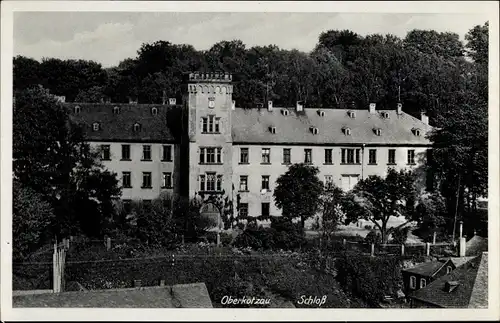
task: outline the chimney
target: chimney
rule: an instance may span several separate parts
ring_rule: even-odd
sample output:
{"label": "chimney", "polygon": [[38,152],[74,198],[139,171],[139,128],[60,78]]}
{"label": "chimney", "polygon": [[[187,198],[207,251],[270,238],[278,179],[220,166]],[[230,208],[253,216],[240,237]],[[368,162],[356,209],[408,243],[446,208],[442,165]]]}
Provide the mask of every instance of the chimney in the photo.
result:
{"label": "chimney", "polygon": [[303,102],[301,101],[297,101],[296,104],[296,111],[299,112],[303,111]]}
{"label": "chimney", "polygon": [[269,100],[268,103],[268,111],[272,111],[273,109],[273,101]]}
{"label": "chimney", "polygon": [[375,114],[376,112],[376,103],[370,103],[369,106],[369,110],[370,114]]}
{"label": "chimney", "polygon": [[421,112],[421,120],[424,124],[428,125],[429,123],[429,118],[426,114],[426,112]]}
{"label": "chimney", "polygon": [[400,115],[402,114],[402,103],[398,102],[397,105],[397,114]]}
{"label": "chimney", "polygon": [[232,100],[231,110],[235,110],[236,105],[235,104],[235,100]]}
{"label": "chimney", "polygon": [[162,105],[165,105],[166,101],[166,92],[167,91],[163,90],[162,95]]}
{"label": "chimney", "polygon": [[445,284],[445,289],[444,287],[445,292],[449,293],[451,292],[459,286],[459,282],[457,281],[446,281]]}

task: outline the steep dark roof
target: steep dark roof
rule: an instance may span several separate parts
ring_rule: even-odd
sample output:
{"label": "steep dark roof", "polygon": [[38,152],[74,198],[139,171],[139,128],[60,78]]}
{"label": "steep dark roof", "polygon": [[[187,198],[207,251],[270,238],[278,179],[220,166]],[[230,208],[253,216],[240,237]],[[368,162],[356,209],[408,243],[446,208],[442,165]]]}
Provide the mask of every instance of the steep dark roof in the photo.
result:
{"label": "steep dark roof", "polygon": [[27,308],[38,307],[72,307],[131,308],[211,308],[212,304],[208,292],[204,283],[198,283],[196,284],[175,285],[172,287],[152,287],[121,289],[107,290],[99,290],[57,293],[40,294],[17,296],[13,296],[13,307],[23,307]]}
{"label": "steep dark roof", "polygon": [[[157,104],[117,104],[103,103],[99,104],[91,103],[67,103],[65,104],[70,110],[71,118],[83,127],[85,138],[90,141],[110,141],[165,142],[172,142],[176,140],[167,125],[167,112],[172,106]],[[100,123],[100,130],[94,132],[91,126],[95,123]],[[140,131],[134,131],[134,123],[140,123]],[[120,113],[116,115],[113,111],[114,107],[119,107]],[[153,116],[152,112],[152,108],[157,108],[158,114]],[[80,112],[75,114],[75,107],[80,107]]]}
{"label": "steep dark roof", "polygon": [[483,252],[488,251],[488,241],[487,239],[477,235],[474,235],[470,240],[466,242],[466,256],[476,256],[482,253]]}
{"label": "steep dark roof", "polygon": [[[449,274],[441,277],[432,282],[425,287],[414,292],[410,297],[418,300],[445,308],[483,308],[487,307],[488,302],[487,298],[488,294],[488,276],[487,269],[488,263],[487,258],[487,252],[483,254],[456,269]],[[457,281],[460,285],[450,292],[445,291],[445,283],[452,281]]]}
{"label": "steep dark roof", "polygon": [[403,271],[420,275],[430,277],[432,276],[448,263],[448,261],[430,261],[432,262],[427,262],[423,263],[411,268],[404,269]]}
{"label": "steep dark roof", "polygon": [[[257,109],[248,109],[236,108],[232,114],[232,135],[234,143],[281,143],[326,144],[330,143],[349,144],[363,143],[368,144],[396,144],[429,145],[430,141],[424,136],[433,128],[416,118],[405,113],[398,115],[395,110],[382,110],[372,114],[367,110],[353,110],[356,118],[351,118],[348,114],[349,109],[323,109],[324,115],[320,116],[319,110],[307,108],[299,112],[292,108],[286,108],[274,107],[270,112],[267,108]],[[346,126],[351,129],[351,135],[345,135],[343,130]],[[317,134],[313,134],[310,127],[315,127],[319,130]],[[376,135],[373,129],[381,129],[381,136]],[[414,134],[414,129],[419,129],[421,133],[419,137]],[[270,127],[276,127],[276,133],[272,134],[269,130]],[[387,112],[388,118],[382,118],[382,112]],[[283,114],[284,109],[288,111],[288,116]]]}

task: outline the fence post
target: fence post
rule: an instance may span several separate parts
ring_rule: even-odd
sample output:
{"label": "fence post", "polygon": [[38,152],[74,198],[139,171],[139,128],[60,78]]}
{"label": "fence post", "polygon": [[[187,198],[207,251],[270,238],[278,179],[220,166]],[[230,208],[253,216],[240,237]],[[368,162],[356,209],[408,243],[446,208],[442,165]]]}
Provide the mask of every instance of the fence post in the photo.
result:
{"label": "fence post", "polygon": [[436,243],[436,231],[434,231],[433,236],[433,245],[437,244]]}
{"label": "fence post", "polygon": [[405,252],[405,248],[404,244],[401,244],[401,255],[404,256]]}
{"label": "fence post", "polygon": [[220,245],[220,231],[217,231],[217,247],[221,246]]}
{"label": "fence post", "polygon": [[371,256],[374,256],[375,254],[375,246],[372,242],[371,247]]}
{"label": "fence post", "polygon": [[459,243],[459,256],[461,257],[465,257],[466,255],[466,238],[462,237],[461,236]]}
{"label": "fence post", "polygon": [[343,246],[346,247],[346,240],[344,237],[342,244],[343,242]]}
{"label": "fence post", "polygon": [[111,239],[109,236],[106,240],[106,249],[109,251],[111,248]]}
{"label": "fence post", "polygon": [[160,280],[160,286],[163,287],[165,286],[165,280]]}
{"label": "fence post", "polygon": [[429,256],[430,256],[430,247],[431,245],[428,241],[425,246],[426,246],[426,255]]}
{"label": "fence post", "polygon": [[184,234],[182,234],[181,238],[182,236],[182,244],[183,246],[185,242],[184,238]]}

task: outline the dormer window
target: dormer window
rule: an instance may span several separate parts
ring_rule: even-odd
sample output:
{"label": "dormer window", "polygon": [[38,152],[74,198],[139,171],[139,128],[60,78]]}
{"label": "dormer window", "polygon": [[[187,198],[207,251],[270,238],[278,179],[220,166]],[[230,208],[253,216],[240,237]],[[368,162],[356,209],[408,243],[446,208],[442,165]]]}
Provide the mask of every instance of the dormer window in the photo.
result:
{"label": "dormer window", "polygon": [[270,132],[273,134],[277,133],[276,132],[276,127],[272,126],[273,127],[269,127]]}
{"label": "dormer window", "polygon": [[412,130],[415,136],[420,136],[421,134],[421,130],[417,128],[416,128],[412,129]]}
{"label": "dormer window", "polygon": [[151,111],[152,115],[157,115],[158,113],[158,109],[154,107],[150,109],[152,110]]}
{"label": "dormer window", "polygon": [[134,132],[139,132],[141,129],[141,125],[139,123],[135,123],[133,127]]}
{"label": "dormer window", "polygon": [[320,132],[319,131],[318,128],[314,127],[311,127],[310,129],[313,134],[316,135]]}
{"label": "dormer window", "polygon": [[79,114],[81,110],[80,106],[75,106],[74,108],[74,112],[75,114]]}
{"label": "dormer window", "polygon": [[99,131],[100,129],[100,124],[96,122],[92,124],[92,127],[93,131]]}
{"label": "dormer window", "polygon": [[389,118],[389,113],[387,112],[381,112],[381,114],[382,118],[387,119]]}
{"label": "dormer window", "polygon": [[350,136],[351,134],[351,129],[347,127],[345,127],[342,129],[343,131],[346,136]]}
{"label": "dormer window", "polygon": [[376,135],[379,136],[381,135],[381,129],[379,128],[374,128],[373,130]]}
{"label": "dormer window", "polygon": [[120,107],[116,106],[113,108],[113,113],[115,114],[119,114],[120,112]]}
{"label": "dormer window", "polygon": [[320,117],[324,117],[325,116],[325,112],[321,110],[318,110],[318,114]]}
{"label": "dormer window", "polygon": [[353,111],[348,111],[348,116],[351,118],[355,118],[355,112]]}
{"label": "dormer window", "polygon": [[282,109],[282,113],[284,116],[288,116],[289,115],[289,111],[286,109]]}

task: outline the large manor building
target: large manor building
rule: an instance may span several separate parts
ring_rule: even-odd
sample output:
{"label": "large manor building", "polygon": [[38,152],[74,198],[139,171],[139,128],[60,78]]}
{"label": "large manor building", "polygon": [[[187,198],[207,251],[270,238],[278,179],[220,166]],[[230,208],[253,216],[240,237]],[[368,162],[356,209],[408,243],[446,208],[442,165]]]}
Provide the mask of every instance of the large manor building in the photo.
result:
{"label": "large manor building", "polygon": [[318,167],[320,179],[326,184],[333,183],[345,190],[351,189],[359,180],[371,175],[385,176],[388,168],[417,168],[425,164],[427,151],[432,144],[425,136],[431,129],[426,115],[416,118],[402,111],[401,103],[390,110],[379,110],[374,102],[364,109],[316,109],[305,107],[300,101],[293,107],[277,107],[270,101],[258,108],[246,109],[239,107],[232,97],[233,92],[232,75],[225,73],[190,73],[187,78],[184,94],[181,103],[172,98],[161,104],[65,103],[71,110],[72,117],[83,126],[85,135],[90,144],[99,148],[104,165],[110,170],[117,173],[122,187],[122,198],[125,202],[137,199],[151,200],[166,192],[192,197],[201,192],[219,194],[223,192],[233,200],[239,199],[239,214],[243,216],[281,215],[274,202],[273,192],[277,178],[286,172],[288,165],[295,163],[307,163]]}

